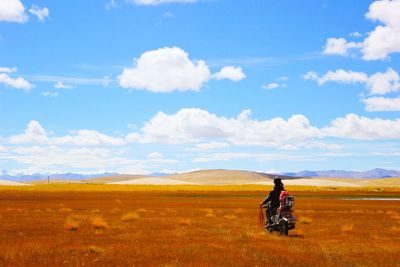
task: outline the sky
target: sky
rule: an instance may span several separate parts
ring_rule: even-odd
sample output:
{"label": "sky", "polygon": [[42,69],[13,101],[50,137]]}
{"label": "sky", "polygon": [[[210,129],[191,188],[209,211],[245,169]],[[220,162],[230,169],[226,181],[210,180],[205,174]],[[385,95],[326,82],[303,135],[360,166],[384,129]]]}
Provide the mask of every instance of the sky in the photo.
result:
{"label": "sky", "polygon": [[378,167],[399,170],[400,162],[400,0],[365,1],[325,0],[290,1],[254,0],[87,0],[54,1],[46,0],[0,0],[0,171],[10,174],[57,173],[69,172],[89,174],[112,172],[135,174],[183,172],[202,169],[236,169],[267,172],[340,169],[345,170],[366,170]]}

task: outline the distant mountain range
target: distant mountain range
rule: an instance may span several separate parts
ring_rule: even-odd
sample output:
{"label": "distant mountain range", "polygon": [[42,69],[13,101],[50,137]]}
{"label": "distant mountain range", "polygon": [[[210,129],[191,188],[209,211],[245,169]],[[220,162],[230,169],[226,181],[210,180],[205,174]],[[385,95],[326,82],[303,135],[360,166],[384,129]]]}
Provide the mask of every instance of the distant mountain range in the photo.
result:
{"label": "distant mountain range", "polygon": [[[375,178],[381,178],[400,177],[400,171],[377,168],[367,171],[351,171],[337,170],[315,171],[309,171],[307,170],[299,172],[285,172],[277,174],[285,179],[307,177],[315,177],[338,178],[362,178],[366,179]],[[25,182],[43,180],[51,179],[49,180],[82,180],[105,177],[121,176],[117,173],[106,173],[87,175],[74,173],[46,174],[38,174],[26,175],[22,174],[18,175],[9,175],[4,172],[0,176],[0,180],[5,180],[21,182]],[[170,176],[170,177],[179,175],[180,174],[157,173],[153,173],[145,176],[150,177],[159,177]],[[272,178],[276,174],[265,174],[259,173],[257,174]],[[253,173],[251,172],[241,171],[244,173]],[[235,173],[239,171],[231,171]],[[218,177],[214,178],[218,180]]]}
{"label": "distant mountain range", "polygon": [[338,170],[316,171],[307,171],[307,170],[299,172],[291,173],[281,173],[281,175],[296,177],[321,177],[344,178],[362,178],[366,179],[371,178],[381,178],[400,177],[400,171],[383,169],[381,168],[376,168],[371,170],[365,171],[350,171]]}
{"label": "distant mountain range", "polygon": [[107,176],[112,176],[119,175],[116,173],[107,173],[88,175],[72,173],[62,173],[60,174],[38,174],[26,175],[22,174],[12,175],[4,174],[0,175],[0,179],[3,180],[8,180],[12,181],[25,182],[41,180],[47,180],[49,176],[50,181],[51,180],[78,180],[94,178],[102,177]]}

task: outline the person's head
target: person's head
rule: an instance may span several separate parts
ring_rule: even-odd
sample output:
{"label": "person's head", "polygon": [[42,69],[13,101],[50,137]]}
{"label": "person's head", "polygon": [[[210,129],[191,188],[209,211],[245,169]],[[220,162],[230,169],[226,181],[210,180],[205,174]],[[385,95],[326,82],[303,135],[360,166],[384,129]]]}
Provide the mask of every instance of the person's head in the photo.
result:
{"label": "person's head", "polygon": [[274,182],[275,188],[283,188],[283,184],[281,180],[282,179],[277,176],[274,177]]}

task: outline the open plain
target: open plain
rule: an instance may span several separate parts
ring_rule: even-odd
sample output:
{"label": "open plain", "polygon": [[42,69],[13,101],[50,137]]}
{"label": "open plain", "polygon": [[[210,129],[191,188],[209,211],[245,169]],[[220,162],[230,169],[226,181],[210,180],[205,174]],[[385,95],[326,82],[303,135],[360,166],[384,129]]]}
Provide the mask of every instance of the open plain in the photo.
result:
{"label": "open plain", "polygon": [[286,237],[267,233],[258,224],[258,206],[271,187],[258,185],[236,186],[203,186],[85,185],[64,185],[60,184],[17,187],[0,186],[0,266],[399,266],[400,240],[400,202],[395,199],[400,197],[400,190],[395,188],[345,188],[288,186],[288,190],[296,197],[295,214],[298,219],[297,228]]}

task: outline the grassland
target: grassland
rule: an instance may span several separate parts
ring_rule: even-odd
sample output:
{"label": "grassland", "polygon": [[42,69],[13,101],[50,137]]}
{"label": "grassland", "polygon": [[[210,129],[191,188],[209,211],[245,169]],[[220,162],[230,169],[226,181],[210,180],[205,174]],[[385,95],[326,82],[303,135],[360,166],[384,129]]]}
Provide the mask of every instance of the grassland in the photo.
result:
{"label": "grassland", "polygon": [[331,188],[287,187],[296,197],[295,215],[300,219],[297,228],[289,233],[289,237],[282,237],[275,234],[267,234],[257,225],[258,205],[269,189],[264,186],[137,186],[83,185],[42,185],[22,187],[0,187],[0,266],[399,266],[400,237],[400,201],[345,200],[349,198],[366,197],[400,197],[400,190],[395,188]]}

